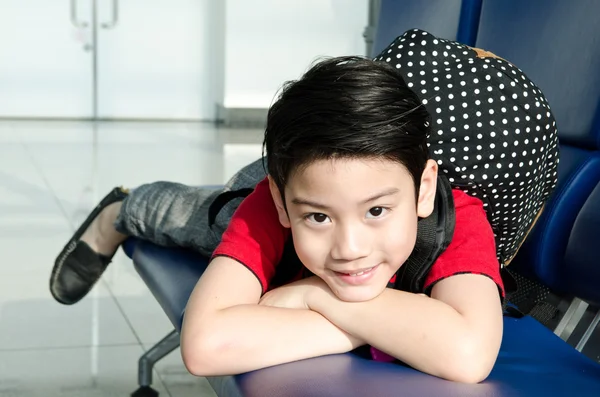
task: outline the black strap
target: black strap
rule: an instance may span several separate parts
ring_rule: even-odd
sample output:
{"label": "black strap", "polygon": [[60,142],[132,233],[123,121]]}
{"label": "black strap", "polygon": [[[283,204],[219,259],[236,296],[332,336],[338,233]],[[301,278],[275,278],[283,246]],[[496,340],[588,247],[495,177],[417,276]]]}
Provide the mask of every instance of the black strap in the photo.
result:
{"label": "black strap", "polygon": [[394,288],[410,292],[423,293],[425,280],[433,264],[450,243],[453,236],[455,224],[455,210],[451,186],[448,180],[442,176],[438,176],[435,202],[433,212],[429,217],[419,219],[418,223],[417,238],[415,247],[407,260],[400,268],[396,274]]}
{"label": "black strap", "polygon": [[208,211],[208,215],[209,227],[211,227],[215,224],[218,214],[225,205],[232,200],[236,198],[245,198],[255,189],[251,188],[242,188],[237,190],[225,191],[217,196],[215,200],[210,204]]}

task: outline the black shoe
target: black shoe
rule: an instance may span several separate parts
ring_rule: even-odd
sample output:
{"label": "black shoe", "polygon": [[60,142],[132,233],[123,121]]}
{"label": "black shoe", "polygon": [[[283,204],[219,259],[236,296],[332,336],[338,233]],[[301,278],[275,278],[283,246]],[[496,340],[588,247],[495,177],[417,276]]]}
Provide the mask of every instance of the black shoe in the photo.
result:
{"label": "black shoe", "polygon": [[75,233],[58,256],[51,274],[50,283],[50,292],[55,299],[62,304],[71,305],[82,299],[91,289],[98,280],[112,259],[114,254],[107,256],[94,252],[88,244],[79,239],[104,208],[113,203],[123,201],[129,193],[121,188],[114,188],[94,209]]}

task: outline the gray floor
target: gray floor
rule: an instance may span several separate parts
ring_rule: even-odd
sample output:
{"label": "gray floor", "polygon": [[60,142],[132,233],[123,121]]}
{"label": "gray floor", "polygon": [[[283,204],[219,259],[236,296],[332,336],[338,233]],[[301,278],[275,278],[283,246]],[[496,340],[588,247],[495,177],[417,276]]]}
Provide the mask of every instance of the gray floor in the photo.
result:
{"label": "gray floor", "polygon": [[[158,180],[168,180],[191,184],[221,184],[239,168],[260,156],[261,131],[220,131],[211,124],[187,123],[99,123],[52,121],[1,121],[0,129],[0,281],[0,396],[127,396],[137,388],[137,361],[140,355],[172,329],[162,310],[143,284],[127,258],[120,251],[101,281],[84,301],[69,307],[56,303],[48,293],[48,280],[54,259],[74,229],[107,191],[117,185],[133,186]],[[181,363],[178,350],[159,363],[155,375],[155,388],[164,396],[215,396],[206,380],[189,375]]]}

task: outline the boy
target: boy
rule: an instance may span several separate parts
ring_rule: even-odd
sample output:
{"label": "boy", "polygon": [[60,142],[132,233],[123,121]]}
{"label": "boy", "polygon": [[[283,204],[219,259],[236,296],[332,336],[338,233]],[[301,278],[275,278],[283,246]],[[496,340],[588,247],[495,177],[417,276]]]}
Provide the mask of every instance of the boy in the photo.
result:
{"label": "boy", "polygon": [[[486,275],[463,274],[432,281],[431,298],[385,288],[414,247],[418,217],[427,217],[433,210],[438,164],[428,159],[426,141],[428,114],[400,77],[389,65],[361,59],[333,59],[314,66],[300,81],[289,87],[270,111],[265,137],[269,175],[240,206],[241,220],[235,217],[189,301],[182,333],[182,356],[191,373],[202,376],[238,373],[309,357],[347,352],[367,343],[425,372],[456,381],[479,382],[487,376],[498,354],[502,330],[501,285],[492,232],[480,202],[456,191],[457,224],[454,241],[460,246],[450,247],[445,254],[458,256],[448,266],[460,263],[468,273],[481,272]],[[125,237],[111,227],[122,209],[132,210],[127,202],[109,204],[82,237],[95,251],[110,257]],[[282,254],[286,231],[290,228],[298,257],[313,276],[263,293],[274,274],[273,265]],[[243,257],[253,249],[251,237],[258,241],[276,241],[272,246],[260,246],[262,257]],[[261,212],[253,211],[253,201],[271,198],[271,205],[261,205]],[[285,227],[280,229],[266,228],[273,216]],[[444,273],[444,255],[432,272]],[[466,218],[469,223],[463,232],[458,220]],[[235,241],[242,234],[248,241]],[[91,265],[76,268],[91,270]]]}
{"label": "boy", "polygon": [[[386,288],[415,247],[418,219],[428,217],[433,211],[439,165],[428,157],[427,138],[430,121],[427,111],[394,68],[382,62],[350,57],[327,60],[317,64],[298,81],[288,85],[269,112],[265,137],[268,178],[261,171],[258,161],[237,174],[231,186],[257,186],[239,206],[221,239],[219,221],[236,203],[222,203],[224,211],[214,210],[219,193],[167,183],[145,185],[128,194],[116,188],[95,209],[58,257],[51,278],[51,292],[58,301],[70,304],[82,298],[100,276],[121,242],[131,234],[160,244],[189,246],[213,258],[188,301],[181,339],[183,360],[191,373],[204,376],[239,373],[309,357],[345,352],[370,344],[373,359],[396,358],[424,372],[454,381],[479,382],[487,377],[496,359],[502,336],[502,299],[504,293],[493,234],[481,201],[458,190],[452,190],[457,220],[452,242],[434,264],[425,281],[424,295]],[[290,245],[305,269],[292,270],[284,248]]]}

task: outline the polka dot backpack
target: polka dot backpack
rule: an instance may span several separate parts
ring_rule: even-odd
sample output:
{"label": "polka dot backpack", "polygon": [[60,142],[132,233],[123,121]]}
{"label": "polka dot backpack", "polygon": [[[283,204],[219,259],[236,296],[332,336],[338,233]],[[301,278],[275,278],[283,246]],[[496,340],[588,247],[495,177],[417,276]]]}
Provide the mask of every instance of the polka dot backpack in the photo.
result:
{"label": "polka dot backpack", "polygon": [[445,176],[451,187],[481,199],[495,235],[498,261],[503,268],[511,261],[536,220],[557,183],[558,143],[556,124],[548,103],[540,89],[517,67],[491,53],[452,41],[438,38],[425,31],[415,29],[406,32],[395,40],[374,59],[392,64],[403,76],[408,85],[418,96],[431,115],[431,130],[428,143],[431,157],[439,163],[440,175]]}

